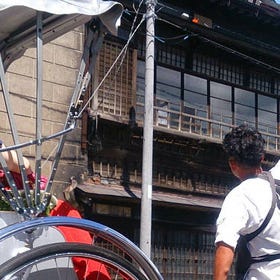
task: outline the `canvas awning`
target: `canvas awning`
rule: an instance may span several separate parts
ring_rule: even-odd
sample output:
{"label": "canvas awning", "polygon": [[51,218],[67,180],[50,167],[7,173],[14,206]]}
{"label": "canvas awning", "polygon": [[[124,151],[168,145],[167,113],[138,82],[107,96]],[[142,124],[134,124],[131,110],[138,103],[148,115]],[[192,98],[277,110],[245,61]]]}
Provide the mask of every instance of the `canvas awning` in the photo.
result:
{"label": "canvas awning", "polygon": [[[280,17],[280,4],[279,0],[277,2],[274,0],[261,0],[263,1],[259,1],[259,5],[261,9],[262,9],[268,14],[273,17]],[[257,5],[255,2],[254,0],[254,4]]]}
{"label": "canvas awning", "polygon": [[19,57],[26,49],[35,45],[36,39],[36,29],[37,11],[42,12],[43,30],[43,42],[46,43],[89,21],[93,18],[98,18],[108,30],[111,34],[117,34],[117,28],[120,24],[120,19],[123,8],[121,4],[113,1],[91,0],[50,0],[46,1],[30,0],[1,0],[0,5],[0,50],[5,68],[15,59]]}

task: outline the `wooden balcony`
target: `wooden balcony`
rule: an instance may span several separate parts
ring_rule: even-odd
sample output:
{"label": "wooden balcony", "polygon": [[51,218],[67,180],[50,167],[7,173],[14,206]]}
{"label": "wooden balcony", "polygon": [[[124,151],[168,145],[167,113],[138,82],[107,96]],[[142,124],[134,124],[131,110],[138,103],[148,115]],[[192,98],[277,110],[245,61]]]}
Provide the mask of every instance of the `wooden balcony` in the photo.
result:
{"label": "wooden balcony", "polygon": [[[169,102],[157,99],[155,104],[160,104],[160,106],[154,105],[154,129],[163,131],[172,134],[186,135],[187,137],[204,139],[212,142],[221,143],[226,133],[228,133],[235,125],[232,124],[232,117],[228,115],[217,114],[210,117],[201,117],[203,116],[207,116],[206,108],[197,108],[186,106],[176,106]],[[277,155],[280,155],[280,136],[277,131],[277,127],[276,123],[274,128],[267,124],[259,122],[259,130],[262,134],[266,142],[265,145],[266,152]],[[144,113],[144,104],[138,102],[136,105],[136,113],[138,126],[143,126]],[[246,121],[250,126],[255,127],[255,123],[250,123],[245,120],[237,119],[234,120],[240,124]]]}
{"label": "wooden balcony", "polygon": [[[227,186],[224,180],[215,175],[211,176],[200,173],[190,173],[174,171],[164,172],[155,171],[153,175],[153,186],[163,191],[174,190],[178,191],[181,193],[203,194],[212,195],[223,197],[230,191],[230,186]],[[141,166],[132,168],[132,166],[125,178],[123,173],[127,173],[122,166],[112,162],[103,162],[102,159],[98,159],[93,162],[93,168],[100,177],[100,183],[107,185],[121,185],[123,184],[138,187],[140,187],[142,182]]]}

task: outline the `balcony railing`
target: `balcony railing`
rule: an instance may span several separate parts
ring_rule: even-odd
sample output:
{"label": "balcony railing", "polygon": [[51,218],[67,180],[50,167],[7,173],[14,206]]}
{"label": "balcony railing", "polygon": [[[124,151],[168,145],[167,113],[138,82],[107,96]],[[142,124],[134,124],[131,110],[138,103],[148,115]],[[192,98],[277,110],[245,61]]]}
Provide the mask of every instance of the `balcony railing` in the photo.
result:
{"label": "balcony railing", "polygon": [[[170,133],[178,133],[187,134],[190,136],[198,136],[214,142],[221,142],[224,137],[234,126],[230,121],[233,119],[229,116],[220,114],[218,119],[216,115],[211,118],[201,117],[201,115],[207,116],[206,110],[184,106],[180,106],[157,98],[154,108],[154,129],[163,130],[169,129]],[[259,129],[266,141],[266,151],[278,154],[280,149],[280,135],[278,135],[276,126],[272,127],[267,124],[259,122]],[[136,107],[137,121],[139,125],[143,125],[144,113],[144,103],[137,102]],[[254,124],[245,120],[237,119],[234,121],[239,124],[245,122],[254,127]],[[275,130],[275,134],[270,132]],[[156,105],[160,103],[160,107]]]}

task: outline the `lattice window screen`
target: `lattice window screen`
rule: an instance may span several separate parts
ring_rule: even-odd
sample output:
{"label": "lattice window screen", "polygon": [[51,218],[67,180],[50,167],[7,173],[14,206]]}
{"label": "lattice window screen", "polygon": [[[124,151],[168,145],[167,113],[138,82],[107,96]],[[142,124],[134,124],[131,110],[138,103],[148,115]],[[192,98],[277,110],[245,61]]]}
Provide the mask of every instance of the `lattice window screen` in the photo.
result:
{"label": "lattice window screen", "polygon": [[[101,86],[98,92],[98,111],[106,114],[120,116],[128,119],[130,107],[135,105],[136,87],[136,73],[137,53],[136,49],[128,49],[124,58],[120,58],[111,72]],[[100,51],[95,79],[96,79],[95,85],[97,86],[102,80],[123,48],[122,44],[105,40],[101,51]]]}

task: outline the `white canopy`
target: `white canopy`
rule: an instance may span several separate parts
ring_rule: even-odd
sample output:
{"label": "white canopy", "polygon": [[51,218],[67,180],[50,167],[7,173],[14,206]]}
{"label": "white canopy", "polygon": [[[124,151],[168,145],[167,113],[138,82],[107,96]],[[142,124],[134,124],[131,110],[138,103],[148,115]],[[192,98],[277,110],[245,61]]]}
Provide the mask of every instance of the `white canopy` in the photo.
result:
{"label": "white canopy", "polygon": [[110,33],[116,34],[123,8],[120,3],[113,1],[91,0],[4,0],[0,0],[0,50],[5,66],[9,65],[11,61],[20,55],[25,49],[34,45],[35,41],[36,20],[37,11],[43,12],[42,18],[43,22],[43,41],[46,43],[67,32],[78,26],[87,22],[94,18],[99,18],[100,20]]}

